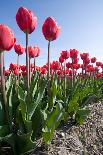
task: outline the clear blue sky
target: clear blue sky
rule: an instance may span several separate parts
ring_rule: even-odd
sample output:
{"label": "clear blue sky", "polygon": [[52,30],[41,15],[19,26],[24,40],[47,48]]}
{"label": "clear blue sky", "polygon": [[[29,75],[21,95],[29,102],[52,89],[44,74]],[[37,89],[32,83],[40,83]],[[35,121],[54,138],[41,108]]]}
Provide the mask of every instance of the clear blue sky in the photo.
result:
{"label": "clear blue sky", "polygon": [[[54,60],[58,59],[59,54],[61,50],[63,50],[73,48],[80,50],[80,52],[89,52],[91,56],[96,56],[99,60],[103,61],[103,0],[0,0],[0,23],[3,23],[11,27],[14,32],[18,44],[21,44],[25,46],[25,35],[21,30],[20,32],[19,28],[16,23],[15,16],[17,11],[20,6],[22,6],[26,7],[34,12],[38,19],[38,23],[36,29],[29,37],[29,45],[38,45],[41,49],[41,55],[37,60],[37,64],[40,65],[46,63],[47,59],[47,41],[45,40],[41,30],[42,29],[42,25],[45,19],[49,16],[53,16],[56,20],[61,28],[61,33],[57,40],[51,43],[51,60],[56,59]],[[17,56],[13,50],[10,51],[5,53],[6,61],[6,65],[7,67],[10,62],[16,63],[16,60]],[[25,63],[25,56],[21,56],[20,60],[21,64]]]}

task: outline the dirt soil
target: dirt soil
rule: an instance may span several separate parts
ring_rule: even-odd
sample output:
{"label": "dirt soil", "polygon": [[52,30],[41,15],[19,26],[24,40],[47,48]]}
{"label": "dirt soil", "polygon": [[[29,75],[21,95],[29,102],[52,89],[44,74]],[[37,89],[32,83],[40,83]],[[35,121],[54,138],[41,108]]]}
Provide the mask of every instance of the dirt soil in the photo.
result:
{"label": "dirt soil", "polygon": [[103,155],[103,103],[99,102],[100,103],[94,103],[91,105],[89,107],[91,111],[91,112],[86,121],[83,125],[73,125],[71,126],[69,122],[63,125],[56,130],[55,133],[54,137],[50,145],[46,147],[47,146],[40,145],[36,150],[29,154],[32,155]]}

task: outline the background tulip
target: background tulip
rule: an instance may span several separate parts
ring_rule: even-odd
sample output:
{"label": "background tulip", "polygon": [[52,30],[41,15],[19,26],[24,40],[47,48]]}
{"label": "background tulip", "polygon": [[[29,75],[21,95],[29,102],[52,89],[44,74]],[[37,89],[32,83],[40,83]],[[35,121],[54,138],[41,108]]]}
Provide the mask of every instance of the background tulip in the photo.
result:
{"label": "background tulip", "polygon": [[34,58],[34,72],[36,69],[36,62],[35,57],[38,57],[40,54],[40,48],[38,46],[34,46],[34,51],[36,54]]}
{"label": "background tulip", "polygon": [[19,83],[19,55],[21,55],[25,52],[25,48],[20,45],[15,44],[14,47],[15,52],[18,54],[17,62],[18,70],[18,85]]}

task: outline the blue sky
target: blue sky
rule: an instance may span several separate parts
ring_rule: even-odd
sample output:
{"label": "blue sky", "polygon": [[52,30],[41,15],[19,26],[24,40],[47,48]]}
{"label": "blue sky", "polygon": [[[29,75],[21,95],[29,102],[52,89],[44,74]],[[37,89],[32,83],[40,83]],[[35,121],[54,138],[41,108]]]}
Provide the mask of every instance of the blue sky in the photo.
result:
{"label": "blue sky", "polygon": [[[17,40],[17,44],[21,44],[25,47],[25,34],[21,31],[20,30],[16,23],[15,16],[17,11],[20,6],[23,6],[27,8],[32,10],[37,17],[38,18],[38,22],[37,26],[35,30],[29,37],[29,45],[33,46],[38,45],[41,49],[41,53],[40,57],[37,58],[37,65],[41,65],[47,62],[47,41],[45,40],[41,30],[42,29],[42,25],[45,19],[49,16],[51,16],[55,18],[61,28],[61,32],[60,35],[57,40],[52,42],[51,45],[51,60],[57,60],[61,51],[66,49],[75,48],[79,50],[81,52],[89,52],[91,57],[95,56],[99,59],[97,60],[103,61],[103,0],[1,0],[0,5],[0,23],[3,23],[9,26],[13,31]],[[17,56],[15,53],[13,49],[10,51],[5,53],[6,62],[6,66],[7,68],[10,62],[16,63],[16,60]],[[25,55],[20,57],[20,62],[21,64],[25,63]]]}

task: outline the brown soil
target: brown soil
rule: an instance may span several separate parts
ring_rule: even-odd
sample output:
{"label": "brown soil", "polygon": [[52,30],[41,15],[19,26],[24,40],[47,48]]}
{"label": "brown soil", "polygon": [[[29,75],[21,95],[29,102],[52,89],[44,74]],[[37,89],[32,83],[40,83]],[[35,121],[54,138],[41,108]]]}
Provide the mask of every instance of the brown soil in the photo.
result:
{"label": "brown soil", "polygon": [[91,112],[86,121],[83,125],[76,125],[78,126],[72,125],[70,128],[70,124],[69,122],[60,127],[55,131],[55,135],[50,145],[49,146],[45,146],[41,145],[34,151],[29,155],[103,155],[103,103],[99,102],[100,103],[95,103],[89,106]]}

